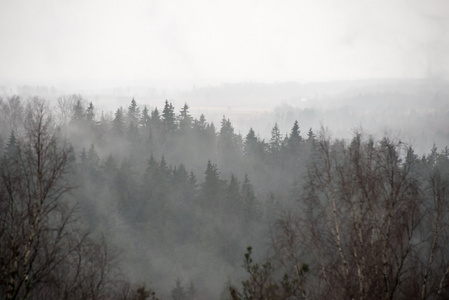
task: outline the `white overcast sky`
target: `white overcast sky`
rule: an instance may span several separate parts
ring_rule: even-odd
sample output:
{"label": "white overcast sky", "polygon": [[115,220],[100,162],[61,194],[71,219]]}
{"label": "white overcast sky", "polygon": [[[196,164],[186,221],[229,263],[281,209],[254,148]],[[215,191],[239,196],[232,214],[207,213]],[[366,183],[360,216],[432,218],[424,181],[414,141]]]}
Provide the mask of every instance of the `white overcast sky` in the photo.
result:
{"label": "white overcast sky", "polygon": [[56,85],[65,84],[87,84],[91,86],[126,85],[144,86],[167,85],[202,85],[226,82],[262,82],[338,80],[372,78],[449,77],[449,1],[445,0],[288,0],[264,1],[224,0],[163,1],[63,0],[48,1],[40,0],[0,0],[0,80],[7,83]]}

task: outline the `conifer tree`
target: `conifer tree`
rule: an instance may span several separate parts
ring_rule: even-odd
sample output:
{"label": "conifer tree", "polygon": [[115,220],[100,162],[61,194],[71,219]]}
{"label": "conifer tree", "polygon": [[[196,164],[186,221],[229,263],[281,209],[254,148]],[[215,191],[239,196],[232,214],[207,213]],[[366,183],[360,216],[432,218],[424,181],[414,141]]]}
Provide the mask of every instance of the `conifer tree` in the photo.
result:
{"label": "conifer tree", "polygon": [[217,201],[219,200],[218,198],[221,193],[220,188],[220,183],[218,170],[216,165],[212,164],[210,160],[208,160],[207,167],[205,173],[205,180],[202,186],[202,192],[204,204],[208,207],[217,207],[218,205]]}
{"label": "conifer tree", "polygon": [[166,100],[164,108],[162,114],[162,121],[164,125],[164,129],[169,132],[173,132],[177,128],[175,116],[174,109],[173,105]]}
{"label": "conifer tree", "polygon": [[80,122],[83,120],[84,116],[84,109],[82,101],[82,98],[79,96],[77,96],[75,102],[74,107],[73,105],[72,121],[79,122]]}
{"label": "conifer tree", "polygon": [[124,126],[123,111],[122,107],[121,107],[117,109],[114,120],[112,122],[112,130],[115,135],[121,137],[124,135]]}
{"label": "conifer tree", "polygon": [[192,118],[190,115],[189,111],[189,107],[186,102],[180,112],[179,119],[179,124],[180,130],[182,134],[186,133],[187,130],[191,129],[192,123]]}
{"label": "conifer tree", "polygon": [[86,110],[86,119],[88,123],[93,123],[95,118],[94,106],[92,102],[90,102],[88,108]]}
{"label": "conifer tree", "polygon": [[282,136],[278,127],[277,123],[275,123],[275,124],[271,131],[271,136],[269,146],[271,154],[274,155],[278,154],[281,149],[282,140]]}
{"label": "conifer tree", "polygon": [[238,213],[241,209],[242,208],[241,197],[240,188],[240,184],[237,178],[234,174],[231,174],[231,177],[228,184],[226,194],[226,203],[225,210],[228,212],[234,213]]}
{"label": "conifer tree", "polygon": [[255,198],[253,187],[251,183],[247,174],[245,174],[245,178],[242,184],[241,191],[241,192],[243,199],[243,205],[244,221],[249,222],[255,218],[257,213],[256,212],[256,196]]}
{"label": "conifer tree", "polygon": [[310,128],[307,135],[307,142],[312,143],[316,142],[315,141],[316,136],[315,135],[312,129],[313,128]]}
{"label": "conifer tree", "polygon": [[150,118],[149,111],[146,105],[145,105],[143,110],[142,113],[139,123],[142,127],[146,128],[150,126]]}
{"label": "conifer tree", "polygon": [[244,144],[244,154],[247,156],[253,156],[257,154],[256,151],[257,153],[258,140],[252,127],[251,127],[247,135],[246,136]]}
{"label": "conifer tree", "polygon": [[140,111],[134,98],[133,98],[128,108],[128,112],[127,117],[129,122],[133,122],[136,126],[137,125],[140,117]]}

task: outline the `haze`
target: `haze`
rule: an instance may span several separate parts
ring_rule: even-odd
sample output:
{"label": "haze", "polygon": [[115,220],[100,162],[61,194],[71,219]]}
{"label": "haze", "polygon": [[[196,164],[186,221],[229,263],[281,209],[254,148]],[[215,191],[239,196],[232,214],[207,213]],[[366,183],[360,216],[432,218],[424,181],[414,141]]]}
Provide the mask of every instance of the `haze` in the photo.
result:
{"label": "haze", "polygon": [[208,299],[449,299],[449,30],[449,0],[332,0],[170,1],[0,0],[0,298],[11,299],[164,299],[185,300]]}
{"label": "haze", "polygon": [[2,0],[0,6],[0,35],[2,43],[0,50],[0,79],[4,84],[13,86],[20,84],[55,86],[61,88],[110,88],[116,86],[150,86],[160,88],[180,88],[230,82],[263,82],[343,80],[374,78],[448,78],[449,59],[446,54],[449,50],[449,2],[436,0],[424,1],[226,1],[20,1]]}

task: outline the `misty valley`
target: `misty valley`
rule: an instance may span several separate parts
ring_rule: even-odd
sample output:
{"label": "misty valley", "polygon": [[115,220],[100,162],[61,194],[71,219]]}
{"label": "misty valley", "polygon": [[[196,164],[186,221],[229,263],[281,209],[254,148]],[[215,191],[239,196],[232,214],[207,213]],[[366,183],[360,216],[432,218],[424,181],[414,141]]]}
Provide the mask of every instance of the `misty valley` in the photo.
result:
{"label": "misty valley", "polygon": [[[231,118],[224,115],[219,123],[210,121],[206,114],[194,115],[187,103],[176,108],[168,99],[154,107],[130,97],[124,106],[98,109],[93,101],[75,94],[51,101],[36,97],[4,96],[0,102],[0,296],[5,299],[167,299],[182,300],[207,299],[449,299],[449,148],[434,146],[419,152],[408,142],[388,134],[381,136],[356,129],[351,138],[336,136],[332,127],[311,125],[304,127],[295,119],[286,127],[268,119],[260,121],[271,128],[270,133],[258,132],[252,124],[242,133],[236,130]],[[415,112],[406,114],[420,124],[427,122]],[[435,113],[434,120],[447,118],[449,110]],[[440,96],[439,103],[446,101],[447,95]],[[447,128],[438,128],[447,137]],[[363,114],[365,108],[354,112]]]}

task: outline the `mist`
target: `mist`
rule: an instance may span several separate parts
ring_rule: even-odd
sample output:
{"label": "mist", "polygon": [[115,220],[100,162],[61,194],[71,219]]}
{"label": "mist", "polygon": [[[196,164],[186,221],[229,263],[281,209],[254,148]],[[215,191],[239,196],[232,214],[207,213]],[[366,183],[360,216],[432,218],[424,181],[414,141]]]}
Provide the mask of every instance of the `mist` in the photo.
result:
{"label": "mist", "polygon": [[0,296],[6,299],[300,299],[350,298],[433,299],[449,297],[449,231],[449,5],[442,1],[282,1],[137,1],[4,1],[0,4],[0,235]]}

